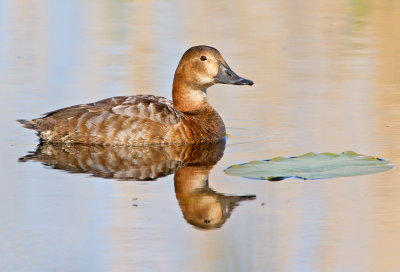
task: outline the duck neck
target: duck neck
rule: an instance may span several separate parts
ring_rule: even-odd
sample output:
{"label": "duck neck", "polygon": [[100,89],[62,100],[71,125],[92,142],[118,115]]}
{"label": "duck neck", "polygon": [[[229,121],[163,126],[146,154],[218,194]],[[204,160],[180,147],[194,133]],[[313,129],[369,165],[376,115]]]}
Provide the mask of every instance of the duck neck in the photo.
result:
{"label": "duck neck", "polygon": [[201,89],[197,88],[194,86],[177,81],[179,80],[174,80],[172,94],[174,107],[179,111],[186,113],[190,112],[194,112],[201,111],[210,107],[207,100],[207,88]]}

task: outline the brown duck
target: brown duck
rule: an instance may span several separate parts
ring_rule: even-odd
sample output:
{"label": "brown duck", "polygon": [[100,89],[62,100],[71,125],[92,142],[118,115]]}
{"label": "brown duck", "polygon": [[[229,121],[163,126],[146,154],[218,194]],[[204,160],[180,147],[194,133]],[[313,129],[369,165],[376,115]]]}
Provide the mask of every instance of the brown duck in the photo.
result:
{"label": "brown duck", "polygon": [[218,141],[224,137],[226,133],[223,121],[219,115],[207,101],[207,88],[217,83],[240,85],[253,85],[252,81],[241,77],[232,71],[217,49],[207,46],[195,46],[185,52],[179,63],[174,76],[172,94],[173,101],[158,96],[148,95],[124,96],[114,97],[87,104],[81,104],[45,113],[43,117],[31,120],[17,120],[26,128],[36,130],[41,141],[55,143],[74,143],[112,145],[176,144],[214,142]]}

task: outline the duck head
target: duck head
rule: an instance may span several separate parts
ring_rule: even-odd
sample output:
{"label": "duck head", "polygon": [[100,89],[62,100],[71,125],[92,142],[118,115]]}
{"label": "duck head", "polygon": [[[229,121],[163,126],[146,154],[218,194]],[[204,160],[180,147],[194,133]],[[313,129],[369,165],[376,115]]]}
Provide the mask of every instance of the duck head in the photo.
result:
{"label": "duck head", "polygon": [[173,87],[173,98],[175,107],[179,110],[185,111],[193,109],[201,105],[201,103],[206,102],[206,92],[207,88],[217,83],[237,85],[254,85],[253,81],[240,77],[231,69],[217,49],[209,46],[202,45],[192,47],[185,52],[179,63],[175,73]]}

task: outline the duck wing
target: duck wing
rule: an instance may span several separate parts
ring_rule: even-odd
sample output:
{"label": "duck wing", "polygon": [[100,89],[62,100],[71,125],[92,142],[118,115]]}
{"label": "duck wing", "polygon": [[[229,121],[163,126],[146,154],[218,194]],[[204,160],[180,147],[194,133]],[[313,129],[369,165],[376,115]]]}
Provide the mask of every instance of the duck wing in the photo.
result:
{"label": "duck wing", "polygon": [[[125,97],[125,100],[121,103],[112,107],[110,111],[116,114],[132,117],[135,117],[143,119],[147,119],[167,125],[174,125],[180,122],[183,117],[183,114],[175,109],[174,109],[172,101],[167,99],[163,97],[151,95],[139,95],[135,96]],[[104,103],[102,100],[98,102]]]}
{"label": "duck wing", "polygon": [[180,122],[183,114],[173,108],[173,102],[164,97],[151,95],[137,95],[135,96],[121,96],[104,99],[93,103],[75,105],[45,113],[41,119],[52,117],[56,119],[67,119],[71,117],[75,117],[87,113],[102,113],[107,112],[125,116],[150,119],[150,120],[169,125]]}
{"label": "duck wing", "polygon": [[151,142],[155,138],[159,139],[165,132],[168,128],[180,122],[184,115],[173,108],[173,102],[163,97],[150,95],[138,95],[136,96],[124,96],[114,97],[87,104],[81,104],[56,110],[43,114],[43,117],[31,120],[17,120],[27,128],[36,130],[42,140],[52,142],[114,144],[127,144],[126,141],[137,141],[142,142],[147,140]]}

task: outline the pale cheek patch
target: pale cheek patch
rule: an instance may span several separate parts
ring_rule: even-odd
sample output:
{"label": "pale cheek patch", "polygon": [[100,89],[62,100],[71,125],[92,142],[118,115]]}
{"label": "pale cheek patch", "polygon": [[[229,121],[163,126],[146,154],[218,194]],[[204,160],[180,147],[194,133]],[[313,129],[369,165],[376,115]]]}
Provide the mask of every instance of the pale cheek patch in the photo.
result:
{"label": "pale cheek patch", "polygon": [[198,84],[203,86],[207,86],[207,87],[211,86],[214,80],[214,78],[218,73],[218,66],[215,66],[214,63],[208,63],[202,67],[201,71],[195,74],[195,78]]}
{"label": "pale cheek patch", "polygon": [[213,78],[218,74],[219,66],[220,65],[214,65],[214,63],[210,63],[210,64],[206,66],[207,70],[207,73],[209,77]]}

